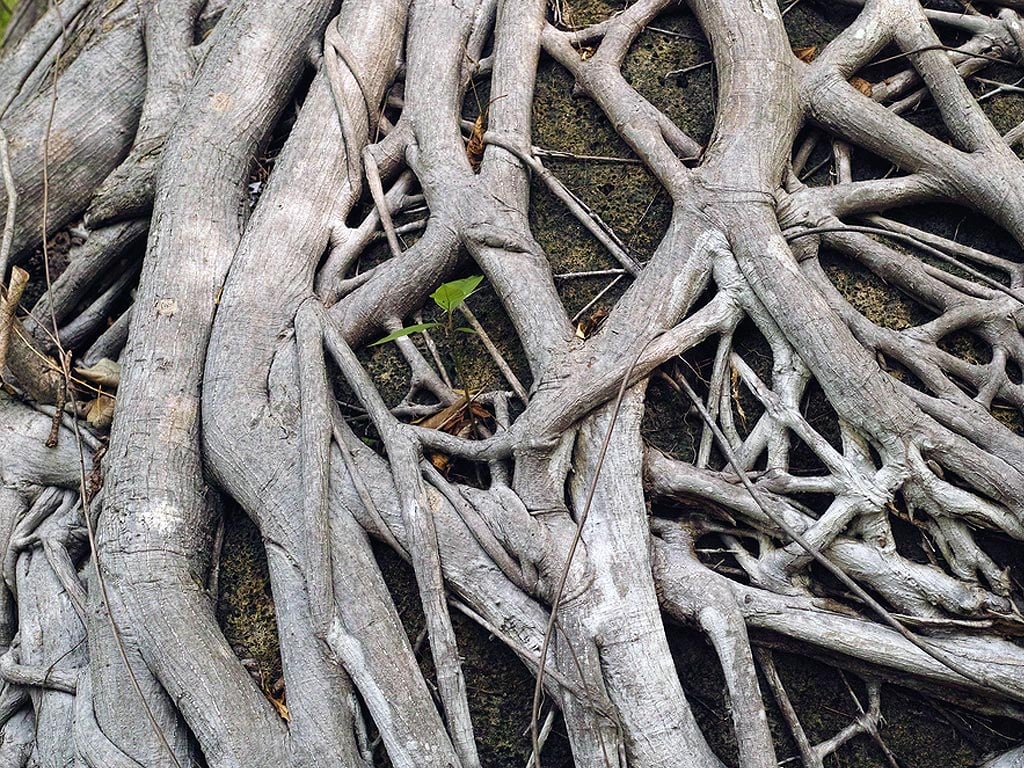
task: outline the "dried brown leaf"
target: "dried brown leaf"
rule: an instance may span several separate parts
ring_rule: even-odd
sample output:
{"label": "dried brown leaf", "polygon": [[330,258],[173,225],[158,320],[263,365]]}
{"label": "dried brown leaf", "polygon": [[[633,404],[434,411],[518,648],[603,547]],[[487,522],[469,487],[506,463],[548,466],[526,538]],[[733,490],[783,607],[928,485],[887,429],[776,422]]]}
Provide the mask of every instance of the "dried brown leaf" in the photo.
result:
{"label": "dried brown leaf", "polygon": [[111,426],[116,401],[114,397],[105,394],[101,394],[95,399],[86,403],[86,419],[89,424],[99,429],[107,429]]}
{"label": "dried brown leaf", "polygon": [[431,463],[437,470],[443,474],[446,474],[450,460],[448,456],[444,454],[430,452],[427,457]]}
{"label": "dried brown leaf", "polygon": [[853,77],[849,82],[859,91],[866,96],[871,97],[873,89],[873,84],[866,80],[860,77]]}
{"label": "dried brown leaf", "polygon": [[806,63],[810,63],[816,58],[818,51],[818,47],[814,45],[809,46],[794,48],[793,51],[797,58]]}
{"label": "dried brown leaf", "polygon": [[602,307],[598,307],[578,324],[576,332],[577,337],[582,338],[586,338],[592,335],[603,323],[609,313],[609,309]]}
{"label": "dried brown leaf", "polygon": [[484,419],[490,419],[494,416],[480,403],[470,400],[467,407],[467,400],[461,400],[416,423],[424,428],[441,430],[453,434],[458,434],[466,425],[472,421],[470,414],[474,417]]}
{"label": "dried brown leaf", "polygon": [[457,414],[464,408],[464,401],[459,401],[448,406],[434,414],[418,422],[418,425],[428,429],[444,429],[450,421],[456,418]]}
{"label": "dried brown leaf", "polygon": [[474,171],[478,171],[481,163],[485,147],[483,137],[486,130],[486,111],[480,114],[475,120],[473,129],[466,147],[467,156]]}
{"label": "dried brown leaf", "polygon": [[290,713],[283,696],[279,699],[271,695],[266,696],[279,715],[285,722],[290,722]]}
{"label": "dried brown leaf", "polygon": [[120,364],[107,358],[103,358],[94,365],[86,368],[78,367],[74,370],[78,376],[97,385],[116,389],[119,384],[121,372],[121,368]]}

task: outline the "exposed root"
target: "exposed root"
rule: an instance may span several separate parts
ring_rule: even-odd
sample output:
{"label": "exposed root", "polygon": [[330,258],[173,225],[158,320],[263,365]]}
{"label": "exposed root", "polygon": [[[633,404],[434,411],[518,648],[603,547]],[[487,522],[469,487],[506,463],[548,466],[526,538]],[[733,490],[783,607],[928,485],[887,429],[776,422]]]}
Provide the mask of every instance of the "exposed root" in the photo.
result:
{"label": "exposed root", "polygon": [[[19,309],[29,276],[15,265],[0,307],[0,543],[0,761],[10,765],[368,767],[381,744],[392,765],[473,768],[482,763],[452,606],[507,644],[536,676],[530,765],[540,768],[558,706],[579,768],[723,765],[697,720],[669,648],[664,616],[696,626],[710,642],[722,671],[741,768],[772,768],[778,760],[764,696],[772,696],[807,768],[818,768],[858,735],[870,738],[890,766],[899,764],[884,736],[882,685],[894,682],[988,713],[1024,720],[1022,595],[1010,550],[1024,540],[1024,265],[1024,173],[1012,147],[1024,130],[997,131],[985,106],[1018,86],[978,75],[1021,54],[1024,26],[1016,11],[944,13],[911,0],[867,0],[821,48],[793,51],[783,11],[770,1],[691,0],[688,8],[714,56],[672,76],[713,68],[715,123],[706,147],[672,121],[626,64],[644,31],[674,10],[667,0],[644,0],[576,29],[571,4],[544,0],[346,0],[333,20],[325,2],[154,0],[114,5],[67,0],[18,33],[0,66],[1,275],[42,244],[48,271],[55,231],[84,219],[67,266],[25,318]],[[253,680],[214,622],[225,494],[259,526],[273,592],[285,694]],[[661,241],[644,262],[606,215],[552,171],[560,161],[645,168],[672,205]],[[628,148],[588,153],[537,149],[531,123],[542,56],[569,76]],[[771,655],[774,646],[825,657],[864,680],[866,702],[847,684],[856,715],[816,744]],[[601,249],[607,263],[556,267],[533,231],[530,177]],[[1004,230],[1016,248],[965,245],[956,234],[906,222],[891,210],[935,202],[966,206]],[[373,536],[411,562],[426,631],[414,648],[369,544]],[[642,424],[646,406],[677,412],[692,440],[692,462],[658,448]],[[876,311],[835,277],[836,263],[905,297],[905,322]],[[445,307],[448,325],[433,323],[431,294],[466,274],[468,260],[490,289]],[[573,318],[563,300],[584,276],[608,280]],[[464,120],[465,101],[489,87],[486,119]],[[250,200],[252,166],[270,154],[274,168]],[[942,127],[927,131],[911,118],[934,105]],[[577,319],[597,306],[604,321],[578,328]],[[986,765],[1016,765],[1021,754],[1011,749]],[[430,644],[431,674],[420,667],[420,643]],[[888,174],[873,171],[871,154],[893,164]],[[487,352],[467,366],[469,340]],[[388,333],[398,351],[368,344]]]}

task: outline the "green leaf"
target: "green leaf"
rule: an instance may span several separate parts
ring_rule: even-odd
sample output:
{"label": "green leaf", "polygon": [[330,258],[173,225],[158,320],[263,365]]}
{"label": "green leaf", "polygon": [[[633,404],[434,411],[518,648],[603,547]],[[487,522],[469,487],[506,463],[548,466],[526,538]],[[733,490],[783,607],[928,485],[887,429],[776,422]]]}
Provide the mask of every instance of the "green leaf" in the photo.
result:
{"label": "green leaf", "polygon": [[376,341],[368,345],[370,347],[384,344],[411,334],[427,330],[437,327],[440,323],[432,322],[417,324],[399,329]]}
{"label": "green leaf", "polygon": [[450,314],[473,293],[484,279],[482,275],[476,275],[443,284],[430,296],[441,309]]}
{"label": "green leaf", "polygon": [[472,328],[468,327],[458,327],[454,330],[456,330],[464,333],[476,335],[476,331]]}

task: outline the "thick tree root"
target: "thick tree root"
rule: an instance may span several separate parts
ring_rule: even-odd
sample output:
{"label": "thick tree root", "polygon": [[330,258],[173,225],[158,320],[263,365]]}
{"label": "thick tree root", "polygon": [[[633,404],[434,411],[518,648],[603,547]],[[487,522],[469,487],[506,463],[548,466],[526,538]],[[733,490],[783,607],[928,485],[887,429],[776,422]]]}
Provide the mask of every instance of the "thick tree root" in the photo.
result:
{"label": "thick tree root", "polygon": [[[591,27],[565,30],[543,0],[359,0],[302,2],[163,0],[112,4],[65,0],[41,15],[23,9],[0,58],[2,264],[25,262],[46,236],[84,220],[67,266],[24,318],[15,311],[25,279],[16,271],[0,327],[0,515],[4,584],[0,589],[0,764],[16,766],[370,766],[369,721],[395,767],[481,765],[451,608],[453,604],[507,644],[537,677],[535,749],[552,726],[541,708],[542,693],[561,709],[577,766],[723,766],[701,730],[668,647],[665,616],[701,630],[723,669],[740,766],[770,768],[779,760],[764,702],[774,700],[806,766],[816,768],[855,736],[867,736],[892,766],[881,717],[884,682],[1023,722],[1020,587],[998,545],[1024,540],[1024,322],[1024,268],[1014,256],[977,249],[890,217],[891,209],[938,201],[974,208],[1024,246],[1024,173],[1012,147],[1021,129],[1000,136],[967,83],[994,61],[1020,58],[1024,24],[1011,6],[991,15],[926,11],[917,0],[866,0],[822,51],[793,53],[781,10],[772,0],[689,2],[714,56],[716,127],[705,147],[688,135],[622,74],[637,36],[673,9],[667,0],[641,0]],[[645,264],[543,163],[531,125],[540,57],[565,69],[667,194],[672,209],[662,240]],[[236,501],[262,533],[273,593],[287,706],[264,695],[219,630],[208,588],[223,497]],[[621,268],[587,271],[625,289],[597,330],[577,326],[530,220],[531,173]],[[782,647],[825,658],[863,678],[867,698],[848,690],[860,715],[818,744],[808,734],[769,649]],[[927,309],[927,319],[896,329],[856,307],[829,275],[832,254],[859,266]],[[655,375],[699,412],[692,463],[649,444],[641,424]],[[412,563],[434,672],[425,677],[369,543],[375,537]],[[524,371],[491,325],[496,315],[445,300],[469,260],[484,278],[525,359]],[[366,346],[389,333],[409,370],[399,402],[368,358]],[[457,337],[479,336],[495,382],[476,390]],[[894,45],[902,70],[874,86],[856,79]],[[813,186],[797,177],[828,148],[837,183]],[[929,102],[939,110],[947,142],[902,117]],[[864,151],[893,162],[897,176],[861,179]],[[475,122],[462,111],[487,83],[491,99]],[[275,154],[270,176],[249,187],[269,141]],[[948,339],[969,334],[983,352],[959,354]],[[985,763],[1000,768],[1020,762],[1019,747]],[[827,419],[811,417],[811,397],[827,402]],[[907,528],[920,532],[922,555],[909,550]],[[102,435],[117,397],[108,448]],[[432,294],[443,316],[428,323]],[[947,27],[965,36],[946,47]]]}

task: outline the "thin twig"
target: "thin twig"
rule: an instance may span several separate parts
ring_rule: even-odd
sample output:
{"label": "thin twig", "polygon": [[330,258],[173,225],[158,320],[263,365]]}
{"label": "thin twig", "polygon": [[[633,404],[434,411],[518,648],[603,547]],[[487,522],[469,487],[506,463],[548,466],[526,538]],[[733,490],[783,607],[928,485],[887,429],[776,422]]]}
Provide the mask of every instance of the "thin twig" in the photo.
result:
{"label": "thin twig", "polygon": [[[421,334],[425,344],[433,360],[442,379],[449,389],[453,389],[453,383],[444,365],[439,351],[428,330],[423,330]],[[416,322],[422,324],[423,320],[421,313],[414,316]]]}
{"label": "thin twig", "polygon": [[879,734],[878,722],[882,720],[881,711],[881,684],[876,680],[863,680],[868,692],[869,705],[866,711],[860,701],[849,682],[845,673],[839,669],[839,674],[849,694],[861,716],[860,721],[863,725],[863,729],[883,753],[890,768],[901,768],[897,758]]}
{"label": "thin twig", "polygon": [[517,146],[502,136],[489,132],[483,136],[484,142],[504,149],[521,161],[543,181],[553,194],[560,199],[583,226],[633,275],[638,274],[642,266],[633,255],[629,253],[614,232],[535,157]]}
{"label": "thin twig", "polygon": [[804,180],[811,177],[825,166],[831,163],[832,159],[831,155],[827,157],[808,170],[804,171],[799,174],[799,179]]}
{"label": "thin twig", "polygon": [[651,26],[650,25],[645,28],[650,31],[651,31],[669,36],[700,43],[707,46],[709,44],[705,38],[698,35],[693,35],[679,32],[659,27]]}
{"label": "thin twig", "polygon": [[[45,442],[46,447],[52,449],[57,447],[58,443],[63,414],[68,392],[70,385],[68,381],[68,377],[64,377],[57,389],[54,405],[55,409],[51,424],[51,431]],[[62,367],[66,361],[69,365],[70,359],[70,353],[62,353]],[[68,364],[67,369],[71,370]]]}
{"label": "thin twig", "polygon": [[[40,360],[43,365],[51,371],[63,375],[63,371],[60,365],[53,359],[36,348],[33,341],[20,323],[12,323],[11,330],[28,352]],[[71,382],[80,388],[98,395],[115,396],[93,383],[71,374]],[[58,348],[56,335],[44,326],[40,325],[47,337]]]}
{"label": "thin twig", "polygon": [[584,313],[585,313],[626,276],[620,273],[602,289],[586,304],[571,318],[571,323],[576,323]]}
{"label": "thin twig", "polygon": [[225,535],[225,517],[222,509],[216,527],[212,549],[210,566],[206,584],[207,591],[212,602],[212,608],[216,613],[220,597],[220,571],[223,554]]}
{"label": "thin twig", "polygon": [[1024,87],[1021,87],[1021,83],[1024,82],[1024,78],[1019,78],[1013,83],[1004,83],[975,75],[973,79],[978,82],[990,85],[995,86],[992,90],[978,96],[975,101],[980,102],[999,94],[1007,92],[1018,93],[1024,93]]}
{"label": "thin twig", "polygon": [[578,279],[599,277],[616,276],[627,274],[626,270],[618,268],[604,269],[554,274],[554,279]]}
{"label": "thin twig", "polygon": [[915,49],[872,61],[869,66],[873,66],[898,60],[920,53],[931,51],[944,51],[952,53],[956,53],[969,58],[975,58],[1018,68],[1022,67],[1020,62],[989,55],[967,51],[962,49],[941,44],[935,44]]}
{"label": "thin twig", "polygon": [[[555,713],[553,706],[548,712],[545,718],[544,723],[541,729],[539,737],[539,745],[542,750],[553,727]],[[527,762],[526,768],[533,768],[536,764],[534,755],[532,752]]]}
{"label": "thin twig", "polygon": [[801,0],[794,0],[781,12],[781,16],[784,17],[797,6],[803,1]]}
{"label": "thin twig", "polygon": [[609,156],[605,155],[594,155],[580,154],[564,151],[552,150],[534,146],[532,149],[533,154],[539,157],[546,157],[557,160],[575,161],[584,162],[596,162],[618,164],[642,165],[642,161],[637,158]]}
{"label": "thin twig", "polygon": [[517,396],[525,406],[528,401],[528,392],[513,371],[486,331],[472,312],[463,301],[458,308],[478,336],[480,340]]}
{"label": "thin twig", "polygon": [[781,713],[789,728],[806,768],[822,768],[822,760],[808,738],[795,709],[776,668],[771,650],[760,648],[754,648],[754,654],[764,674],[765,680],[775,699]]}
{"label": "thin twig", "polygon": [[666,77],[684,74],[713,65],[713,61],[708,60],[676,70],[667,71],[664,76]]}
{"label": "thin twig", "polygon": [[393,257],[399,257],[402,252],[395,227],[385,195],[378,167],[371,147],[367,145],[362,153],[364,172],[368,187]]}

